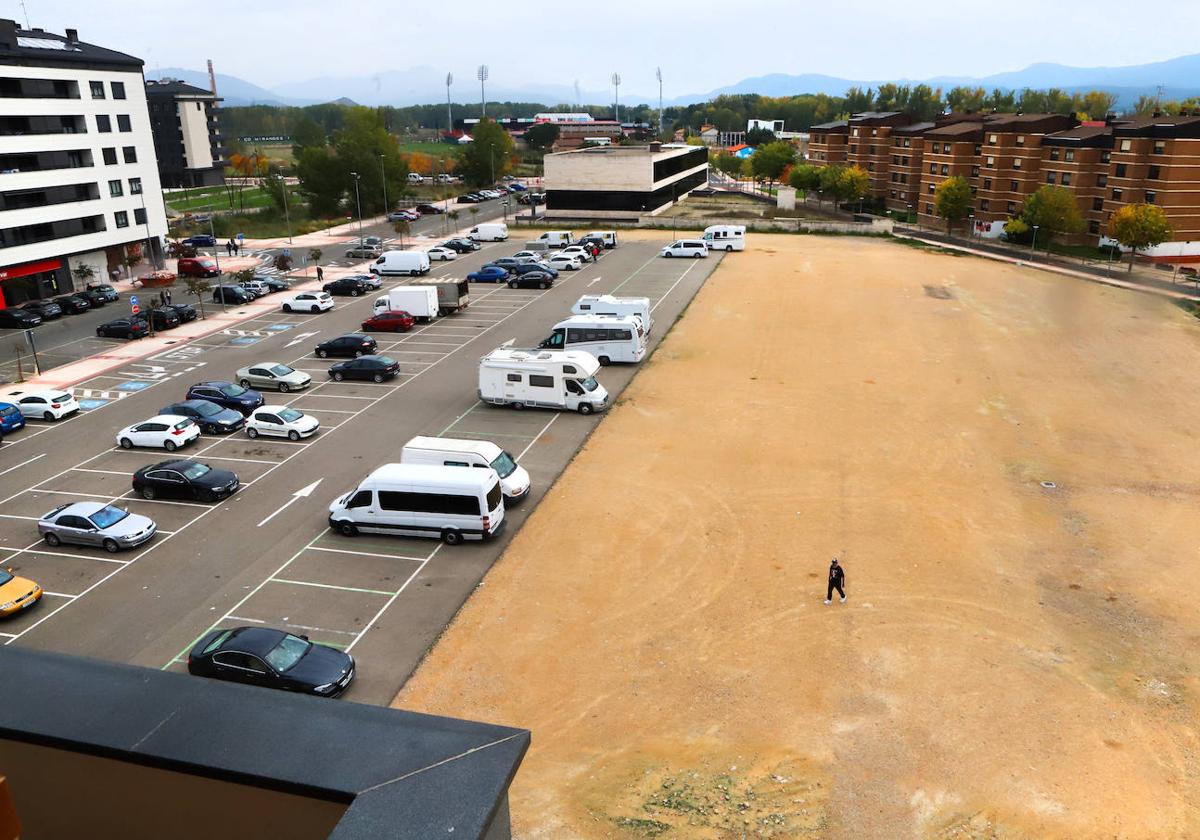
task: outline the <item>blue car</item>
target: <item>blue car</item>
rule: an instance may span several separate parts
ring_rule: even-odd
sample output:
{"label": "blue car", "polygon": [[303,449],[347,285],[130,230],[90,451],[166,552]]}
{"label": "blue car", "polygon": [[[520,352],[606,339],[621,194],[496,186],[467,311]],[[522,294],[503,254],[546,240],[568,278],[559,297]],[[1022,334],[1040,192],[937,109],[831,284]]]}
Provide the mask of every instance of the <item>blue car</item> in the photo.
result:
{"label": "blue car", "polygon": [[216,247],[216,238],[209,234],[197,234],[183,240],[183,244],[195,247]]}
{"label": "blue car", "polygon": [[161,415],[177,415],[190,418],[201,427],[202,433],[212,434],[219,433],[229,433],[240,429],[244,424],[244,417],[240,412],[222,407],[212,402],[200,399],[195,399],[166,406],[157,413]]}
{"label": "blue car", "polygon": [[25,418],[18,407],[9,403],[0,402],[0,433],[6,434],[23,428],[26,424]]}
{"label": "blue car", "polygon": [[224,408],[237,411],[243,415],[248,415],[265,403],[261,393],[255,390],[244,388],[240,385],[227,381],[209,381],[193,384],[188,391],[185,400],[206,400]]}
{"label": "blue car", "polygon": [[528,188],[524,185],[516,182],[510,182],[506,187],[511,191],[518,192],[522,192],[527,191]]}
{"label": "blue car", "polygon": [[473,282],[484,282],[499,283],[503,282],[507,279],[509,272],[503,267],[492,265],[486,265],[480,269],[467,275],[467,280]]}

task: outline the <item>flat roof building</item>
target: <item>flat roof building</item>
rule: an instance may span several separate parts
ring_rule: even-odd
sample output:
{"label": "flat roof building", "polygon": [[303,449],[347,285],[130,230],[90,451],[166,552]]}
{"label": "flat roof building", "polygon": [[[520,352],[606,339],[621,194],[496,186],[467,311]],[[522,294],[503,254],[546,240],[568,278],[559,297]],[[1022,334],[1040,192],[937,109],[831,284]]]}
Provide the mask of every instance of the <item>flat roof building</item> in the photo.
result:
{"label": "flat roof building", "polygon": [[612,146],[588,148],[550,154],[545,157],[546,218],[587,218],[634,221],[641,215],[654,213],[685,197],[690,190],[708,182],[708,149],[702,146],[679,146],[653,143],[647,146]]}
{"label": "flat roof building", "polygon": [[220,98],[213,92],[173,79],[145,82],[154,140],[160,175],[164,188],[175,188],[219,185],[224,184],[225,148],[218,120]]}

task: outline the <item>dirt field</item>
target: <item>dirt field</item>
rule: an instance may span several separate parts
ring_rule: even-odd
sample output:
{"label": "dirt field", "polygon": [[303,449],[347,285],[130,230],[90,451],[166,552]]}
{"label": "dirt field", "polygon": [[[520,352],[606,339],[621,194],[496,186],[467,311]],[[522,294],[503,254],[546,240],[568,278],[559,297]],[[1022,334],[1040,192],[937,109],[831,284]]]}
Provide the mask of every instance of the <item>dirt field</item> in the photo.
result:
{"label": "dirt field", "polygon": [[[396,701],[400,707],[529,727],[534,743],[511,791],[518,838],[972,838],[1200,838],[1200,765],[1197,761],[1198,538],[1200,322],[1157,299],[967,257],[951,257],[877,240],[753,235],[755,249],[728,257]],[[827,564],[835,554],[844,560],[849,602],[823,606]]]}

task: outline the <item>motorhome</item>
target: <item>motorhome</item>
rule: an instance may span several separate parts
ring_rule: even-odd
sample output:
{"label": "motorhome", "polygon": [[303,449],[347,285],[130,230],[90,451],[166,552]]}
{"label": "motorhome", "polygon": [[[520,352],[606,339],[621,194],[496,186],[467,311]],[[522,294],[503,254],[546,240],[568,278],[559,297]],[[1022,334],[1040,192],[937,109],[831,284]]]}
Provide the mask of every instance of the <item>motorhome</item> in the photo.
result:
{"label": "motorhome", "polygon": [[703,236],[710,250],[745,251],[745,226],[737,225],[715,225],[705,228]]}
{"label": "motorhome", "polygon": [[383,253],[369,268],[369,273],[386,276],[391,275],[400,275],[419,276],[428,273],[431,265],[428,254],[422,251],[414,251],[392,250]]}
{"label": "motorhome", "polygon": [[[554,230],[556,231],[545,231],[534,241],[544,243],[551,248],[562,248],[574,243],[574,235],[569,231]],[[525,246],[529,249],[529,243]]]}
{"label": "motorhome", "polygon": [[491,470],[460,469],[455,467],[408,464],[384,464],[376,469],[354,488],[330,504],[328,521],[331,528],[344,536],[355,536],[361,533],[374,533],[437,538],[450,545],[460,544],[464,539],[487,539],[499,533],[504,525],[503,493],[496,473]]}
{"label": "motorhome", "polygon": [[528,495],[531,485],[529,473],[517,463],[513,455],[491,441],[418,436],[411,439],[404,445],[401,456],[401,463],[490,469],[497,475],[507,504],[515,503]]}
{"label": "motorhome", "polygon": [[475,241],[504,241],[508,239],[508,226],[504,223],[482,223],[475,226],[468,232],[468,236]]}
{"label": "motorhome", "polygon": [[376,299],[373,304],[373,311],[377,313],[389,311],[405,311],[421,322],[427,322],[440,314],[439,289],[429,285],[421,286],[402,286],[391,289],[384,295]]}
{"label": "motorhome", "polygon": [[622,363],[638,363],[644,358],[647,350],[646,334],[640,316],[573,315],[555,325],[550,336],[539,344],[540,349],[585,351],[595,357],[602,366],[613,362]]}
{"label": "motorhome", "polygon": [[500,347],[480,360],[478,399],[497,405],[509,405],[519,409],[527,406],[571,410],[587,415],[608,408],[608,392],[593,378],[601,365],[594,356],[586,352],[534,350]]}
{"label": "motorhome", "polygon": [[650,336],[652,324],[650,299],[646,297],[621,297],[609,295],[582,295],[571,309],[572,314],[586,315],[635,316],[640,317],[645,334]]}

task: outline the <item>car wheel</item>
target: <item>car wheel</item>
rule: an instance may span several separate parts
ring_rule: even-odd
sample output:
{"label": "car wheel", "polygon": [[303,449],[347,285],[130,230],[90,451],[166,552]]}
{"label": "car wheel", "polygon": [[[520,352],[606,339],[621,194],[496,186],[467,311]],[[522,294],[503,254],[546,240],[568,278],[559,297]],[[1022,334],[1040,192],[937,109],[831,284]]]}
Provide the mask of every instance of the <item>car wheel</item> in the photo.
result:
{"label": "car wheel", "polygon": [[447,545],[458,545],[462,543],[463,539],[461,532],[451,529],[443,530],[441,537],[443,542]]}
{"label": "car wheel", "polygon": [[246,431],[249,438],[253,439],[258,438],[259,434],[258,430],[252,427],[248,427]]}
{"label": "car wheel", "polygon": [[356,290],[351,290],[350,292],[350,296],[353,297],[357,297],[360,293]]}
{"label": "car wheel", "polygon": [[291,313],[292,311],[292,307],[288,304],[283,304],[282,309],[283,312],[287,313]]}
{"label": "car wheel", "polygon": [[328,351],[321,349],[316,349],[316,355],[320,358],[328,358]]}
{"label": "car wheel", "polygon": [[545,290],[547,288],[547,284],[544,281],[539,283],[539,289]]}
{"label": "car wheel", "polygon": [[333,379],[339,382],[344,381],[344,375],[341,371],[337,371],[333,373]]}
{"label": "car wheel", "polygon": [[419,276],[420,272],[415,270],[411,271],[410,272],[410,276],[414,277]]}
{"label": "car wheel", "polygon": [[218,429],[217,425],[208,425],[204,427],[203,431],[208,434],[213,434],[217,433]]}
{"label": "car wheel", "polygon": [[197,491],[197,497],[198,501],[207,502],[214,502],[218,500],[214,492],[209,490]]}
{"label": "car wheel", "polygon": [[383,374],[377,373],[373,375],[373,380],[376,384],[384,382],[384,378]]}
{"label": "car wheel", "polygon": [[132,449],[133,445],[132,441],[128,438],[120,438],[119,445],[124,449]]}
{"label": "car wheel", "polygon": [[673,256],[672,252],[668,252],[662,255],[666,258],[672,258]]}
{"label": "car wheel", "polygon": [[175,442],[171,440],[164,441],[164,449],[169,452],[172,452],[176,450],[177,446]]}
{"label": "car wheel", "polygon": [[525,404],[520,401],[516,401],[511,404],[514,410],[520,411],[525,408]]}
{"label": "car wheel", "polygon": [[358,358],[364,355],[364,352],[361,350],[356,350],[354,356],[355,354],[355,358]]}
{"label": "car wheel", "polygon": [[318,306],[313,306],[310,310],[312,314],[316,314],[320,311]]}
{"label": "car wheel", "polygon": [[581,403],[578,408],[578,412],[583,415],[589,415],[593,413],[593,406],[589,403]]}
{"label": "car wheel", "polygon": [[115,540],[109,539],[105,539],[102,544],[104,550],[111,554],[116,554],[119,550],[119,545]]}
{"label": "car wheel", "polygon": [[50,531],[43,536],[46,544],[52,547],[58,547],[61,543],[61,539],[55,534]]}
{"label": "car wheel", "polygon": [[344,521],[337,523],[336,529],[339,534],[346,537],[354,537],[358,535],[358,529],[353,523]]}
{"label": "car wheel", "polygon": [[732,245],[727,245],[725,249],[726,252],[728,253],[733,251]]}
{"label": "car wheel", "polygon": [[282,393],[288,393],[290,390],[290,385],[286,383],[279,383],[279,391]]}
{"label": "car wheel", "polygon": [[105,331],[101,329],[97,329],[96,333],[97,337],[106,337]]}
{"label": "car wheel", "polygon": [[509,281],[508,285],[510,289],[515,289],[518,285],[516,281]]}
{"label": "car wheel", "polygon": [[606,366],[610,364],[610,358],[606,356],[601,356],[597,359],[602,366]]}
{"label": "car wheel", "polygon": [[43,419],[47,421],[54,421],[55,418],[52,412],[46,411],[43,416]]}
{"label": "car wheel", "polygon": [[288,437],[291,441],[295,442],[300,440],[300,435],[298,431],[294,430],[290,430],[288,433]]}
{"label": "car wheel", "polygon": [[148,486],[141,487],[140,493],[144,499],[148,500],[152,500],[156,497],[156,493],[153,488]]}
{"label": "car wheel", "polygon": [[251,385],[248,379],[242,379],[238,381],[240,386],[245,389],[250,389]]}

